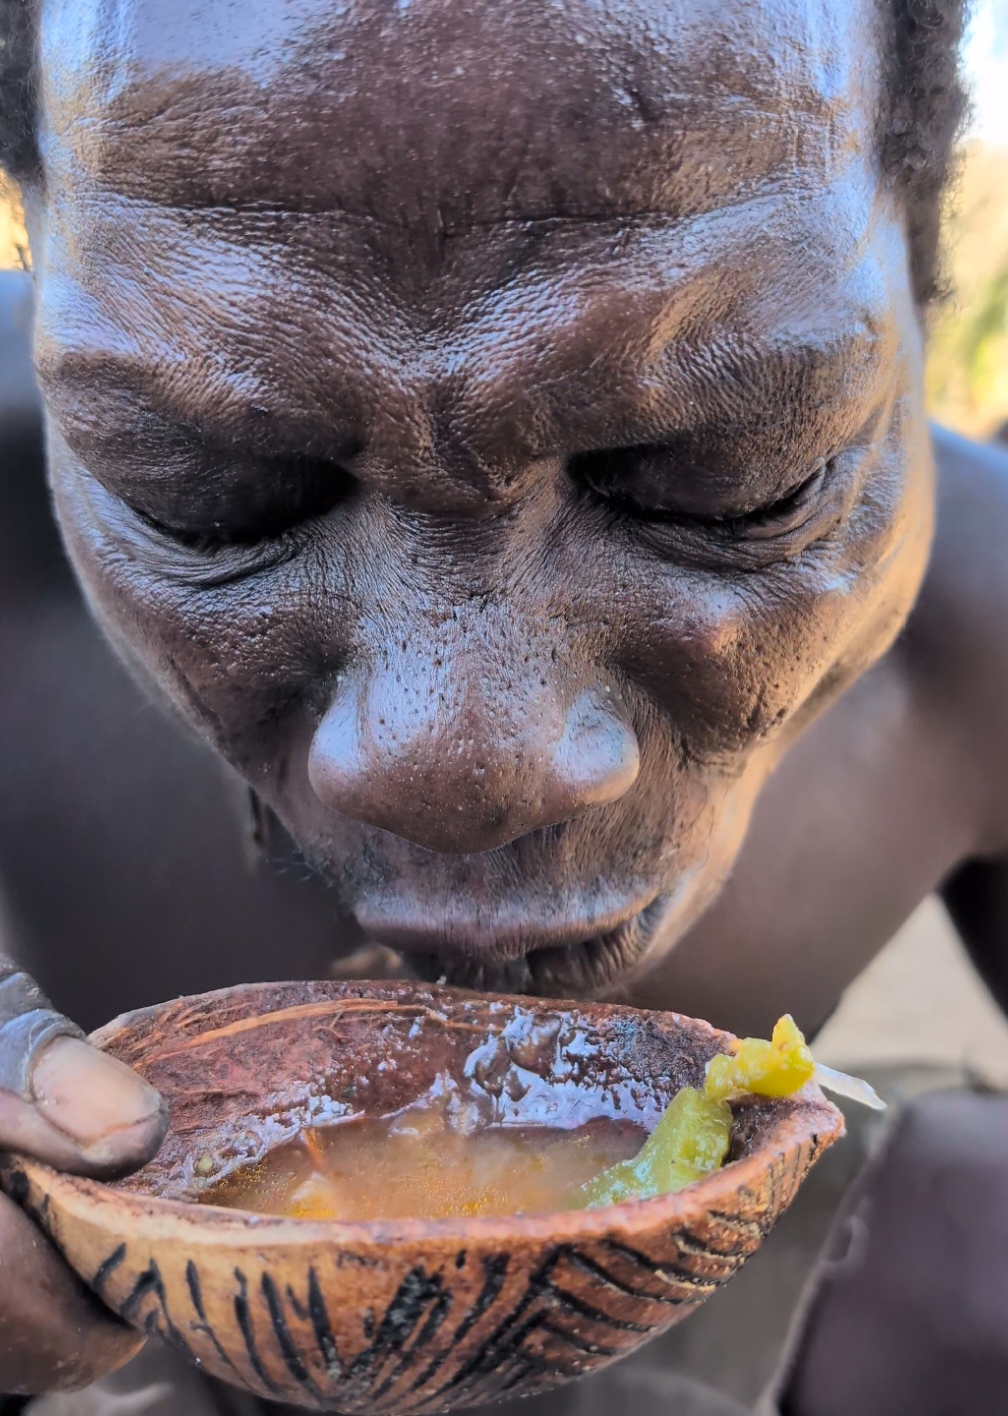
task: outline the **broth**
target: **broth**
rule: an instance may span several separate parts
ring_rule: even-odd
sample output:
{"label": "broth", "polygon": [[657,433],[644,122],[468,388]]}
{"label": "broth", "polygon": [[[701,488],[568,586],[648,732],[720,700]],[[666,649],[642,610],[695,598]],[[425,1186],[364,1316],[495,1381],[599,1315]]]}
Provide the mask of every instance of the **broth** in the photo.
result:
{"label": "broth", "polygon": [[418,1107],[390,1118],[354,1120],[305,1132],[295,1140],[270,1152],[259,1164],[239,1169],[202,1193],[200,1202],[261,1213],[310,1219],[361,1221],[548,1213],[570,1207],[583,1183],[610,1166],[636,1154],[647,1134],[642,1126],[603,1117],[575,1129],[489,1125],[463,1133],[439,1110]]}

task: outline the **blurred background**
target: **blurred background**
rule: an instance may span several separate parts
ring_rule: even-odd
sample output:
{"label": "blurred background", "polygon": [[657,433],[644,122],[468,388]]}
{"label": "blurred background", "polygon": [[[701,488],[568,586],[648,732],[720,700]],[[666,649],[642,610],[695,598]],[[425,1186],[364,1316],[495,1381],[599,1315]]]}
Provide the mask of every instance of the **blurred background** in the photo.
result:
{"label": "blurred background", "polygon": [[972,437],[989,437],[1008,421],[1008,4],[1003,0],[980,0],[975,6],[964,54],[972,95],[972,115],[962,148],[959,175],[950,194],[946,220],[946,275],[950,294],[931,331],[927,383],[930,406],[935,419]]}

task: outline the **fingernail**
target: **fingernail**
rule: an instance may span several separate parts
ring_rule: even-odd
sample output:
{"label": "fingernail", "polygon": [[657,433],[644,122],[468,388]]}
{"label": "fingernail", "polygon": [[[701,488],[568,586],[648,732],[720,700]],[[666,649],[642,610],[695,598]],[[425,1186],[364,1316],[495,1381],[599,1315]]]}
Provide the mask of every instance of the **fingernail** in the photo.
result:
{"label": "fingernail", "polygon": [[47,1121],[85,1147],[113,1133],[152,1119],[162,1111],[163,1103],[159,1093],[123,1063],[78,1039],[58,1037],[39,1057],[32,1075],[32,1089],[38,1109]]}

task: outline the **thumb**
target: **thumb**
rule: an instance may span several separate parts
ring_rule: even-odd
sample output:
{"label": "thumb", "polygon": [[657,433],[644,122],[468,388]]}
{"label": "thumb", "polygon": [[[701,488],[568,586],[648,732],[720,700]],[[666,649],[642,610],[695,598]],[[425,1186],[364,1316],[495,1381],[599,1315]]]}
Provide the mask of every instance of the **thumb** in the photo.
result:
{"label": "thumb", "polygon": [[122,1062],[90,1046],[79,1028],[54,1010],[33,979],[0,953],[0,1150],[17,1150],[68,1172],[107,1177],[137,1168],[158,1149],[167,1127],[167,1107],[158,1092]]}

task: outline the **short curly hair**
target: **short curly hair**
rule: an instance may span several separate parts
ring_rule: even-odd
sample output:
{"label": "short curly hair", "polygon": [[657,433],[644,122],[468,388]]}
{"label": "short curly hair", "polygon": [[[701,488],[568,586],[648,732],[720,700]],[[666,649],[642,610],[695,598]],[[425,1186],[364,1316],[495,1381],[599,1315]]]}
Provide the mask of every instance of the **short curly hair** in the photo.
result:
{"label": "short curly hair", "polygon": [[[966,104],[959,66],[959,48],[970,0],[879,0],[884,9],[890,59],[886,97],[879,118],[879,151],[883,170],[898,192],[904,208],[914,293],[919,304],[926,307],[939,292],[939,247],[941,200],[950,172],[953,144]],[[34,54],[35,42],[33,0],[0,0],[0,165],[18,180],[32,179],[41,170],[35,122]]]}
{"label": "short curly hair", "polygon": [[0,0],[0,165],[12,176],[18,179],[30,178],[38,169],[39,159],[35,133],[34,107],[33,58],[35,38],[31,0]]}

